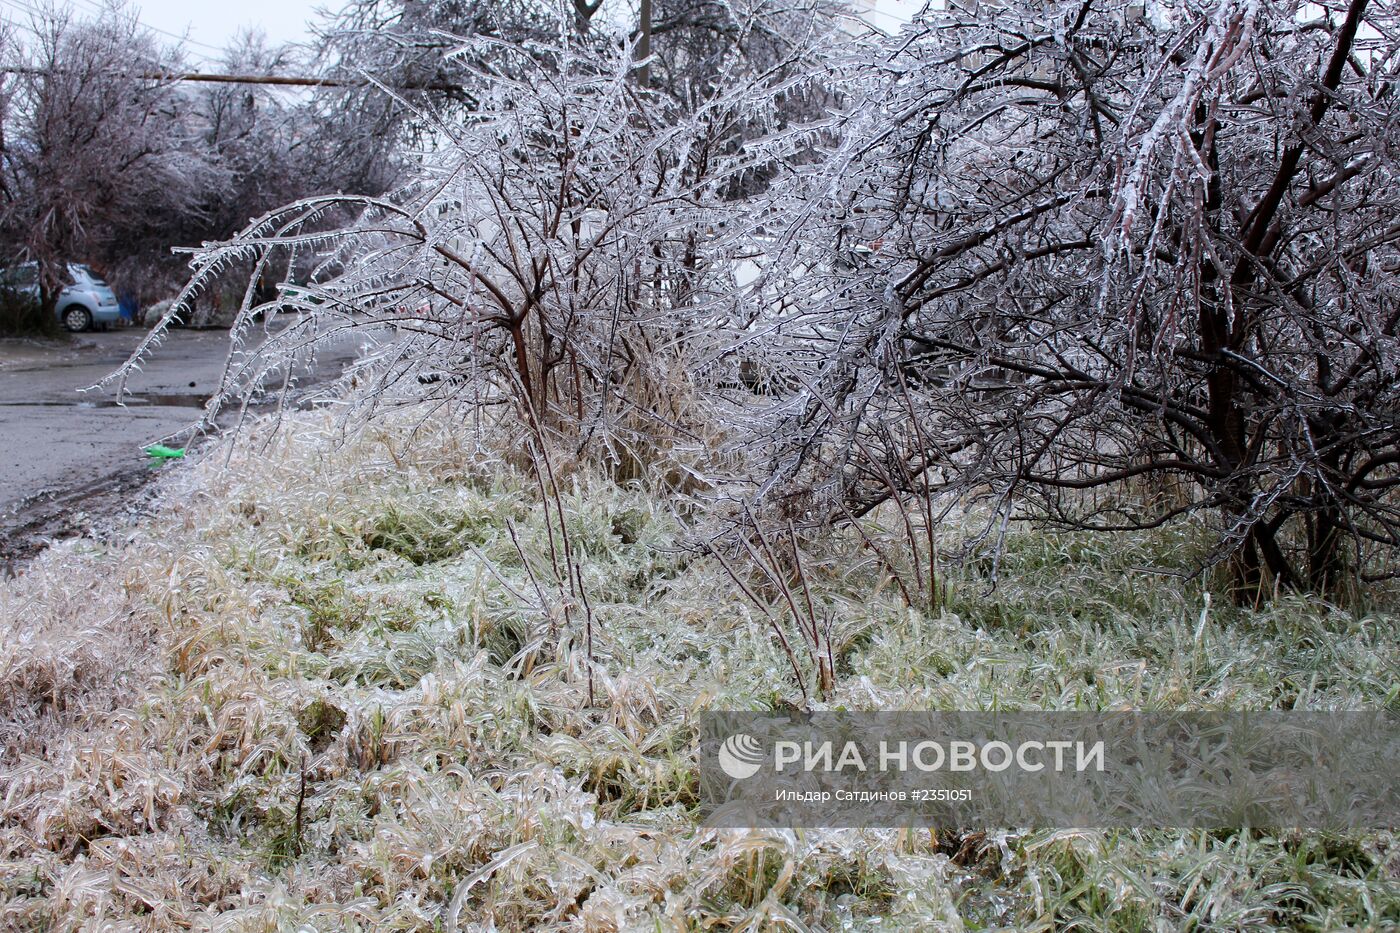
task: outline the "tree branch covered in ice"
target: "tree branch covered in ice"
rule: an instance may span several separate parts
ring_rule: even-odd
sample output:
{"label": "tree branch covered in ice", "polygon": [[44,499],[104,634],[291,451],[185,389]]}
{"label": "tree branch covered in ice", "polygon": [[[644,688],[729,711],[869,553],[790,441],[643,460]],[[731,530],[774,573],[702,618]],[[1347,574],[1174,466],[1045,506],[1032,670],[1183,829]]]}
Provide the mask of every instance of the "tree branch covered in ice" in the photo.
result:
{"label": "tree branch covered in ice", "polygon": [[[515,44],[484,37],[465,40],[452,53],[475,78],[481,100],[465,119],[422,107],[418,118],[433,128],[438,145],[412,183],[382,199],[341,194],[306,199],[268,213],[227,243],[208,244],[194,256],[192,279],[168,314],[114,380],[120,391],[127,375],[154,346],[172,316],[226,273],[254,268],[233,333],[235,351],[208,412],[276,384],[289,388],[294,366],[331,339],[362,335],[377,346],[355,373],[360,415],[400,403],[429,401],[480,414],[488,406],[507,405],[532,432],[560,433],[581,450],[594,443],[619,465],[643,456],[637,444],[695,443],[697,386],[735,380],[715,349],[736,313],[731,256],[751,208],[726,193],[805,139],[807,130],[788,129],[741,148],[732,143],[737,127],[761,125],[805,79],[789,77],[788,59],[688,111],[635,83],[631,49],[580,47],[566,32],[557,41]],[[272,300],[259,300],[265,276],[286,269],[291,277]],[[255,329],[276,321],[263,340],[250,343]]]}
{"label": "tree branch covered in ice", "polygon": [[1396,109],[1397,23],[1393,6],[1358,1],[1348,4],[1226,2],[1158,4],[1064,2],[928,15],[872,54],[846,62],[839,88],[851,98],[839,147],[818,171],[795,175],[788,188],[791,247],[774,269],[787,271],[788,308],[770,330],[792,394],[769,423],[773,476],[760,495],[813,518],[861,515],[885,501],[987,497],[998,515],[1026,514],[1075,529],[1142,528],[1197,510],[1221,516],[1219,557],[1229,557],[1242,592],[1258,587],[1265,572],[1284,585],[1330,585],[1400,542],[1396,367]]}

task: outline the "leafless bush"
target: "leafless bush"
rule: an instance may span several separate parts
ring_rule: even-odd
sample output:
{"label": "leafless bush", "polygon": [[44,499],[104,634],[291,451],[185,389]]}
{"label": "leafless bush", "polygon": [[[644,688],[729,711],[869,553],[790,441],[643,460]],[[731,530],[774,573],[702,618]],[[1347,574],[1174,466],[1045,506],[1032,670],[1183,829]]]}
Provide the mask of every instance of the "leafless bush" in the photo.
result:
{"label": "leafless bush", "polygon": [[[833,624],[830,615],[818,610],[800,552],[797,532],[790,523],[775,540],[766,532],[763,525],[749,516],[748,529],[752,529],[752,539],[747,533],[737,536],[741,557],[739,567],[753,570],[752,574],[744,573],[725,557],[721,548],[711,544],[710,552],[752,607],[760,612],[787,659],[795,682],[805,700],[827,698],[835,687],[835,651],[833,647]],[[810,691],[804,667],[816,678]]]}
{"label": "leafless bush", "polygon": [[[1395,84],[1397,23],[1392,5],[1356,3],[1021,4],[934,13],[850,64],[839,87],[849,98],[839,147],[819,173],[794,177],[787,188],[790,233],[770,268],[784,271],[788,305],[768,331],[794,397],[766,426],[775,468],[758,499],[818,522],[860,516],[887,500],[948,503],[972,495],[995,505],[986,533],[995,537],[1013,517],[1102,531],[1153,527],[1190,513],[1218,516],[1220,546],[1210,560],[1228,560],[1241,597],[1267,582],[1327,589],[1375,569],[1377,557],[1400,543],[1396,368]],[[1178,477],[1185,499],[1124,495],[1143,477]]]}
{"label": "leafless bush", "polygon": [[[352,331],[379,339],[379,348],[357,374],[361,416],[400,402],[428,400],[481,413],[505,404],[538,442],[552,444],[567,438],[566,457],[596,451],[625,473],[645,466],[652,450],[700,442],[703,397],[694,387],[728,378],[722,348],[736,316],[731,243],[745,227],[747,206],[720,197],[730,178],[771,157],[778,141],[726,155],[710,148],[742,111],[748,117],[771,105],[771,90],[750,86],[686,116],[634,84],[628,49],[595,54],[565,39],[553,46],[527,49],[487,39],[470,40],[462,52],[469,61],[490,59],[501,67],[481,76],[485,97],[470,121],[435,120],[444,145],[413,183],[388,198],[336,195],[307,199],[270,212],[229,242],[209,245],[195,256],[193,279],[117,380],[153,347],[172,316],[232,270],[252,267],[233,334],[236,347],[276,312],[294,311],[289,324],[248,354],[234,353],[211,408],[255,390],[326,340]],[[264,299],[265,278],[279,269],[295,271],[311,255],[318,259],[306,282],[284,282],[274,298]],[[333,224],[335,213],[351,210],[358,218],[347,226]]]}

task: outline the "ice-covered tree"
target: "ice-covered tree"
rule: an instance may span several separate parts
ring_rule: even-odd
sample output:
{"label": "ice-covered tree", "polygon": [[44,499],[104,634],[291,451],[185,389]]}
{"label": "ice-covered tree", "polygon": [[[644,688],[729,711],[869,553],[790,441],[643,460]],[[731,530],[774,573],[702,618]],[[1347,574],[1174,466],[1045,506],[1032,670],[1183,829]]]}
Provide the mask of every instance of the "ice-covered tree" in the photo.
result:
{"label": "ice-covered tree", "polygon": [[116,12],[92,22],[76,22],[60,12],[35,16],[27,42],[15,42],[10,51],[16,62],[5,97],[0,230],[10,253],[40,262],[46,290],[56,289],[64,263],[74,261],[109,263],[132,249],[151,229],[167,225],[169,218],[200,218],[210,197],[218,197],[228,181],[213,154],[201,143],[188,94],[166,75],[179,69],[179,51],[162,47],[132,18]]}
{"label": "ice-covered tree", "polygon": [[[505,405],[538,443],[564,438],[576,452],[591,448],[624,472],[640,467],[657,444],[692,443],[700,386],[736,379],[717,347],[735,319],[734,242],[749,221],[749,205],[726,198],[734,178],[780,155],[789,134],[779,134],[745,150],[718,147],[739,120],[754,121],[775,107],[776,89],[751,82],[688,113],[636,84],[631,49],[619,44],[597,50],[574,42],[566,25],[551,43],[514,44],[486,37],[467,38],[453,52],[474,75],[481,96],[469,117],[420,107],[417,118],[434,127],[437,143],[412,182],[384,197],[332,194],[302,200],[264,215],[231,241],[209,244],[194,257],[194,275],[171,314],[232,271],[248,283],[227,376],[212,406],[260,388],[329,338],[353,332],[384,342],[356,375],[360,414],[397,402],[435,401],[478,413]],[[268,301],[256,287],[270,269],[302,269],[297,257],[318,256],[316,269]],[[240,349],[252,326],[290,308],[290,324],[246,354]],[[159,340],[163,320],[131,364]],[[349,224],[330,223],[343,211],[355,212]]]}
{"label": "ice-covered tree", "polygon": [[961,6],[925,13],[906,32],[843,64],[841,142],[819,170],[794,176],[786,191],[786,234],[775,240],[774,283],[789,299],[768,323],[770,363],[794,389],[766,424],[774,473],[759,496],[815,520],[848,519],[894,499],[935,521],[940,508],[970,496],[994,504],[989,533],[1015,514],[1074,529],[1143,529],[1192,513],[1211,516],[1242,596],[1266,583],[1323,587],[1388,569],[1383,556],[1400,543],[1400,398],[1397,394],[1397,107],[1400,25],[1394,5],[1378,3],[1134,2],[1075,1]]}

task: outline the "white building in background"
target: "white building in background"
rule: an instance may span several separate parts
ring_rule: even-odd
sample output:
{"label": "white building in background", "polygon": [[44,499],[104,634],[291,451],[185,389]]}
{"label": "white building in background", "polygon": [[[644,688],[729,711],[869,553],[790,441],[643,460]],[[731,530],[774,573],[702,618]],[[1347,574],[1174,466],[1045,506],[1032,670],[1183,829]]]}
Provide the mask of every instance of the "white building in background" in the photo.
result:
{"label": "white building in background", "polygon": [[858,18],[873,27],[888,34],[896,33],[927,5],[940,9],[944,4],[939,0],[870,0],[851,0],[851,8]]}

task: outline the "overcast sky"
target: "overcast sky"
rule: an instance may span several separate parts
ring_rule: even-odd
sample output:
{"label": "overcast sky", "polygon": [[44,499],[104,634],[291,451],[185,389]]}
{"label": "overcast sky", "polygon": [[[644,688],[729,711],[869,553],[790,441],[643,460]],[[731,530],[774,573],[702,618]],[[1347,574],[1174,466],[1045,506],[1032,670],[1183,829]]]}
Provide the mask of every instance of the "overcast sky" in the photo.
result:
{"label": "overcast sky", "polygon": [[[193,60],[216,58],[218,53],[241,28],[250,27],[261,29],[273,44],[303,40],[309,37],[308,22],[314,18],[317,7],[338,7],[343,0],[134,0],[133,9],[144,24],[170,37],[188,36],[187,52]],[[871,23],[888,31],[895,29],[922,5],[922,0],[854,0],[854,6],[867,9],[865,16]],[[0,5],[9,15],[23,18],[29,0],[0,0]],[[76,13],[90,15],[101,6],[102,0],[68,0]]]}
{"label": "overcast sky", "polygon": [[308,38],[307,22],[315,17],[315,8],[339,5],[337,0],[212,0],[137,0],[134,4],[143,23],[158,30],[179,35],[187,34],[191,40],[188,50],[192,57],[207,57],[217,54],[209,47],[222,48],[242,27],[260,28],[274,44]]}

